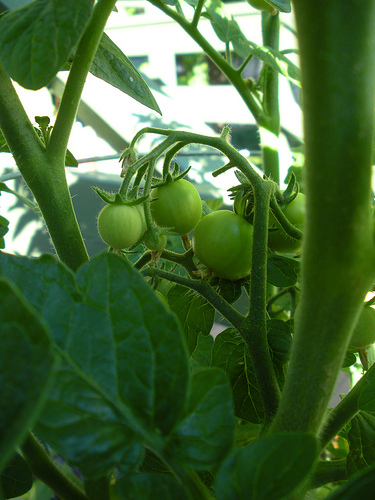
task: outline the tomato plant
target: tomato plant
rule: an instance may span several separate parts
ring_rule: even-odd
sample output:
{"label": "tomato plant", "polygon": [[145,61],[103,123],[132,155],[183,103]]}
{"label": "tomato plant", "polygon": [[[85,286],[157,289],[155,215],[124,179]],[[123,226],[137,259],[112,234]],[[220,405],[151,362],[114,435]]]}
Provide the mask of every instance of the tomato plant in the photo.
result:
{"label": "tomato plant", "polygon": [[[151,110],[147,119],[162,111],[146,82],[104,30],[116,0],[34,0],[0,17],[0,151],[12,154],[20,174],[33,196],[32,200],[0,183],[0,191],[17,197],[42,218],[56,253],[36,257],[9,251],[7,238],[19,229],[14,211],[0,219],[0,282],[0,375],[3,391],[0,400],[0,498],[40,498],[47,487],[63,500],[99,500],[111,498],[202,500],[258,497],[263,498],[362,498],[364,489],[371,499],[375,486],[373,443],[375,439],[375,367],[367,347],[374,339],[374,312],[362,302],[375,283],[375,253],[372,212],[373,147],[375,96],[375,2],[371,0],[295,0],[292,27],[297,43],[280,50],[280,27],[289,23],[290,0],[249,1],[263,11],[250,13],[261,22],[261,41],[248,40],[236,17],[242,6],[230,3],[148,0],[185,31],[232,86],[259,132],[261,155],[256,159],[263,175],[236,145],[236,131],[224,126],[220,132],[205,136],[200,131],[148,126],[123,139],[129,145],[121,155],[122,166],[116,194],[94,189],[108,204],[97,218],[101,235],[112,248],[90,257],[67,181],[66,167],[75,164],[67,147],[89,71]],[[191,153],[190,147],[212,150],[218,166],[212,176],[220,176],[234,199],[234,210],[211,212],[218,200],[203,205],[193,185],[182,179],[175,159]],[[282,78],[300,89],[305,134],[296,150],[285,156],[277,149],[286,133]],[[28,117],[19,87],[48,90],[61,69],[70,71],[52,124],[47,116]],[[275,204],[280,195],[280,159],[300,157],[306,200],[306,225],[301,195],[281,210]],[[364,373],[336,405],[332,398],[338,381],[358,359],[347,345],[357,348]],[[280,254],[299,251],[278,226],[274,214],[286,230],[298,237],[303,227],[304,247],[299,257]],[[345,436],[348,453],[330,454],[340,434]],[[194,93],[189,104],[194,112],[207,103]],[[156,138],[156,145],[144,153],[143,136]],[[209,177],[204,155],[196,177]],[[230,186],[226,174],[234,170],[239,185]],[[276,235],[283,236],[275,253],[269,250]],[[254,56],[261,61],[261,72],[252,72]],[[159,292],[167,295],[170,308],[161,306]],[[225,95],[217,88],[219,112]],[[164,186],[156,169],[162,164]],[[294,189],[293,176],[284,198]],[[211,36],[206,37],[207,22],[212,24]],[[275,211],[268,229],[269,207]],[[268,4],[279,11],[271,16]],[[192,247],[187,234],[194,230]],[[165,249],[165,234],[172,234]],[[74,482],[68,468],[74,467]]]}
{"label": "tomato plant", "polygon": [[151,192],[151,208],[152,215],[157,225],[168,228],[177,234],[184,235],[188,233],[194,229],[201,217],[202,213],[202,204],[200,196],[196,188],[190,182],[185,179],[180,179],[155,188]]}
{"label": "tomato plant", "polygon": [[250,272],[252,260],[253,226],[240,216],[229,210],[220,210],[211,213],[204,217],[198,224],[194,231],[192,241],[193,249],[195,254],[200,261],[218,276],[231,280],[235,280],[246,277]]}
{"label": "tomato plant", "polygon": [[98,230],[101,237],[106,244],[115,249],[124,249],[133,245],[139,240],[143,233],[144,228],[139,210],[132,206],[113,204],[108,204],[102,208],[98,216]]}
{"label": "tomato plant", "polygon": [[[271,249],[277,252],[286,253],[291,253],[298,252],[301,248],[301,242],[287,235],[271,212],[269,223],[270,229],[268,237],[268,244]],[[304,193],[298,193],[296,197],[287,205],[283,208],[283,212],[290,222],[292,224],[299,229],[303,230],[305,218],[305,208],[306,202]]]}

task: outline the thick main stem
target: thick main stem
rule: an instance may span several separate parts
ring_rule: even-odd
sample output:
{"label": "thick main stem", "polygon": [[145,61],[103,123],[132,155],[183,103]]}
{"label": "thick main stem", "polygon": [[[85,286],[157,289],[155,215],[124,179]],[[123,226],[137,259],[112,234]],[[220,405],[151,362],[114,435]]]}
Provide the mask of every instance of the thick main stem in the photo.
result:
{"label": "thick main stem", "polygon": [[347,346],[366,292],[374,279],[375,261],[370,209],[371,191],[371,166],[375,85],[375,33],[373,28],[375,20],[375,2],[371,0],[337,2],[336,0],[295,0],[294,4],[300,47],[306,152],[306,187],[307,213],[302,252],[302,294],[295,323],[296,329],[290,364],[279,410],[272,427],[273,431],[291,430],[319,433]]}
{"label": "thick main stem", "polygon": [[9,78],[0,66],[0,126],[19,169],[25,181],[38,202],[57,253],[60,259],[72,269],[75,270],[89,258],[78,226],[65,176],[65,155],[48,162],[46,158],[46,152],[39,140],[31,123]]}

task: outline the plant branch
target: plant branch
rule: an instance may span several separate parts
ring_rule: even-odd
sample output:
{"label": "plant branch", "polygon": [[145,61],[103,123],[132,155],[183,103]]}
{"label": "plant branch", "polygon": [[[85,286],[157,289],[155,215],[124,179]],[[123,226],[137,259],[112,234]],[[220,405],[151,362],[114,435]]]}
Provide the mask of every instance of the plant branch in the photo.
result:
{"label": "plant branch", "polygon": [[74,123],[77,111],[86,79],[99,44],[108,18],[116,4],[116,0],[99,0],[94,7],[91,18],[79,43],[65,87],[54,126],[47,149],[50,158],[60,157],[65,154],[72,127]]}
{"label": "plant branch", "polygon": [[347,480],[347,462],[345,458],[341,460],[323,461],[318,462],[318,465],[310,481],[310,488],[317,488],[331,482],[343,481]]}
{"label": "plant branch", "polygon": [[250,278],[250,307],[247,319],[239,330],[247,346],[251,359],[261,395],[266,417],[265,428],[269,426],[277,410],[280,398],[280,392],[271,357],[267,337],[267,318],[266,313],[267,291],[267,234],[270,197],[273,193],[274,185],[272,181],[265,181],[254,191],[255,201],[253,254]]}
{"label": "plant branch", "polygon": [[244,317],[220,295],[204,280],[192,279],[187,278],[165,271],[156,268],[150,267],[143,270],[142,273],[145,276],[152,277],[157,276],[161,278],[189,288],[196,291],[212,305],[214,306],[221,315],[231,323],[233,327],[239,330],[242,325]]}
{"label": "plant branch", "polygon": [[60,158],[56,157],[50,160],[46,157],[46,151],[40,141],[27,115],[9,78],[0,66],[0,125],[11,152],[24,179],[34,196],[42,213],[58,256],[66,265],[75,270],[88,259],[87,251],[82,238],[75,215],[65,175],[65,152]]}
{"label": "plant branch", "polygon": [[53,462],[47,453],[31,432],[30,431],[24,443],[21,447],[22,453],[30,468],[33,474],[49,487],[63,500],[89,500],[83,491],[67,477],[62,472]]}
{"label": "plant branch", "polygon": [[190,22],[184,17],[160,0],[149,0],[153,5],[161,10],[179,24],[202,49],[207,55],[216,65],[233,85],[241,97],[247,107],[252,114],[257,123],[262,124],[267,124],[268,118],[263,111],[247,86],[245,81],[237,70],[231,66],[229,62],[212,46],[198,30],[196,25]]}

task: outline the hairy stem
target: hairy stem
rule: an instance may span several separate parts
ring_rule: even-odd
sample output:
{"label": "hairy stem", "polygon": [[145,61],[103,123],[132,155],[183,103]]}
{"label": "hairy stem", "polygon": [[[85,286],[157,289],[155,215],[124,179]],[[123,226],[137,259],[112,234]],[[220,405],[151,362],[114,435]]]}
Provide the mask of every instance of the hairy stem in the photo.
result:
{"label": "hairy stem", "polygon": [[81,96],[87,76],[96,52],[99,45],[106,22],[116,3],[116,0],[99,0],[95,6],[90,20],[78,46],[64,91],[48,147],[48,152],[51,158],[65,156],[71,130],[74,123]]}
{"label": "hairy stem", "polygon": [[337,2],[333,0],[295,0],[294,5],[300,45],[306,150],[306,162],[305,169],[307,214],[302,249],[301,283],[302,287],[301,299],[295,321],[296,327],[288,372],[280,406],[272,427],[273,431],[302,431],[319,433],[354,326],[359,316],[365,294],[372,285],[375,267],[375,256],[371,222],[371,178],[374,98],[375,94],[375,4],[372,0]]}

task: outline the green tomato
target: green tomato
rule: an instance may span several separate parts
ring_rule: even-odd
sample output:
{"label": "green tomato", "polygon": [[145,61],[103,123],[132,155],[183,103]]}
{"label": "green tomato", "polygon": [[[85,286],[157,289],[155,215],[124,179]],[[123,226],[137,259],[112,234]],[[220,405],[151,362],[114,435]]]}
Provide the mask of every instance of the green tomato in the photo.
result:
{"label": "green tomato", "polygon": [[363,349],[375,343],[375,311],[373,307],[364,306],[357,323],[352,335],[350,342],[350,346],[356,349]]}
{"label": "green tomato", "polygon": [[147,227],[146,219],[145,216],[144,207],[142,203],[141,204],[135,205],[134,206],[139,213],[141,217],[143,233],[146,231]]}
{"label": "green tomato", "polygon": [[[277,252],[286,253],[293,253],[298,252],[301,248],[301,240],[296,240],[287,235],[275,218],[273,214],[270,213],[269,228],[276,228],[269,231],[268,238],[268,244],[269,248]],[[303,229],[305,218],[305,195],[302,193],[298,193],[295,199],[284,208],[283,211],[285,215],[291,223],[299,229]]]}
{"label": "green tomato", "polygon": [[201,217],[202,213],[202,202],[199,194],[196,188],[188,181],[184,179],[180,180],[154,188],[151,193],[151,197],[156,200],[151,202],[151,210],[152,216],[156,224],[161,227],[166,227],[178,234],[183,235],[187,234],[195,228]]}
{"label": "green tomato", "polygon": [[209,214],[201,219],[194,231],[192,239],[192,245],[196,256],[201,262],[218,276],[224,278],[231,280],[235,280],[243,278],[250,273],[252,261],[253,226],[240,216],[229,210],[219,210]]}
{"label": "green tomato", "polygon": [[115,249],[122,249],[130,247],[139,240],[143,233],[143,227],[140,213],[135,207],[126,205],[108,204],[100,211],[98,218],[98,230],[101,237],[106,244]]}
{"label": "green tomato", "polygon": [[167,242],[167,238],[165,234],[161,234],[158,230],[153,229],[146,232],[144,236],[144,241],[143,241],[146,247],[150,250],[155,251],[159,251],[164,249],[166,245]]}
{"label": "green tomato", "polygon": [[269,12],[273,14],[277,13],[277,9],[276,9],[267,2],[264,0],[247,0],[248,3],[253,7],[259,10],[261,10]]}

